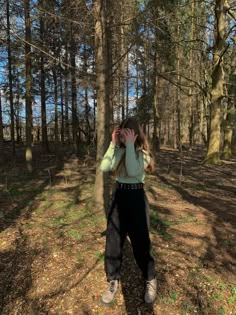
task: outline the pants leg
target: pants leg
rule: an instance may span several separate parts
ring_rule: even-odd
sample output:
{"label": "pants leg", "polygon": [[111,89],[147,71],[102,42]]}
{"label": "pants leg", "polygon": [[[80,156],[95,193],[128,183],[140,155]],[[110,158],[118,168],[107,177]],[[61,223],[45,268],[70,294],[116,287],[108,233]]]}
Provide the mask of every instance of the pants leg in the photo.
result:
{"label": "pants leg", "polygon": [[127,233],[126,222],[123,217],[124,213],[120,209],[118,201],[118,192],[116,191],[113,198],[108,214],[107,225],[106,237],[105,260],[105,270],[108,281],[120,279],[120,275],[122,259],[122,250]]}
{"label": "pants leg", "polygon": [[151,254],[151,243],[149,235],[149,210],[145,193],[143,190],[132,191],[133,196],[129,199],[132,203],[129,203],[130,208],[129,211],[130,215],[128,221],[128,234],[130,238],[133,250],[134,256],[138,265],[142,272],[145,279],[148,280],[152,280],[155,276],[155,265],[153,256]]}

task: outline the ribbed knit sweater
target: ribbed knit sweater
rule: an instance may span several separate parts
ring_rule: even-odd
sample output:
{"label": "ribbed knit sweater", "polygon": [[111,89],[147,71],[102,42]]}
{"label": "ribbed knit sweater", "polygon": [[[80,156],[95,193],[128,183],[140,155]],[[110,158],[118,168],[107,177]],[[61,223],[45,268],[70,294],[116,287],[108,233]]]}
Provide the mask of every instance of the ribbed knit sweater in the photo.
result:
{"label": "ribbed knit sweater", "polygon": [[111,142],[104,156],[100,166],[102,171],[105,172],[111,171],[115,171],[124,153],[125,153],[125,161],[124,165],[121,170],[116,179],[118,182],[125,183],[144,183],[145,175],[145,171],[146,167],[150,164],[150,155],[146,151],[142,150],[135,150],[134,142],[127,141],[124,147],[117,147]]}

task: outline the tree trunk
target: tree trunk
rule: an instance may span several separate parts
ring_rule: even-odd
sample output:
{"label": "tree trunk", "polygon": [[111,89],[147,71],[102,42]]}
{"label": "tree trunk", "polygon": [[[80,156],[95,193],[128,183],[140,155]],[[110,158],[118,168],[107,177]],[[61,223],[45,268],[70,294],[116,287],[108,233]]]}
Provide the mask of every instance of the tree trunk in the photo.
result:
{"label": "tree trunk", "polygon": [[173,148],[176,149],[177,149],[177,117],[176,102],[175,98],[172,98],[172,103],[174,108],[172,114],[172,119],[170,124],[171,130],[170,132],[172,136],[171,138],[173,139]]}
{"label": "tree trunk", "polygon": [[100,167],[101,161],[106,150],[109,144],[110,134],[110,108],[109,104],[110,98],[109,82],[111,79],[111,65],[110,54],[108,51],[109,46],[108,41],[112,39],[107,38],[107,28],[106,24],[108,17],[108,1],[96,0],[94,4],[95,14],[96,19],[95,26],[95,38],[96,60],[97,88],[97,144],[96,167],[96,177],[94,191],[94,197],[97,207],[107,210],[109,201],[109,174],[101,172]]}
{"label": "tree trunk", "polygon": [[227,126],[225,127],[224,136],[224,145],[222,158],[228,160],[232,157],[232,147],[231,149],[232,141],[233,131],[232,126]]}
{"label": "tree trunk", "polygon": [[236,155],[236,130],[234,127],[233,131],[232,140],[232,147],[231,145],[232,149],[232,154],[235,155]]}
{"label": "tree trunk", "polygon": [[88,87],[85,87],[85,117],[86,127],[85,125],[86,130],[85,131],[87,140],[86,138],[86,141],[89,146],[90,144],[90,130],[89,113],[89,106],[88,91]]}
{"label": "tree trunk", "polygon": [[129,58],[128,58],[129,56],[127,52],[126,59],[126,117],[128,117],[129,109]]}
{"label": "tree trunk", "polygon": [[153,107],[153,151],[154,153],[158,151],[160,151],[160,147],[159,134],[160,128],[159,124],[160,122],[160,118],[158,108],[158,92],[159,94],[158,88],[158,84],[157,67],[158,57],[157,52],[155,52],[154,57],[154,66],[153,73],[154,71],[153,82]]}
{"label": "tree trunk", "polygon": [[121,35],[120,40],[120,58],[122,58],[120,64],[120,69],[119,67],[120,72],[119,76],[120,82],[119,87],[120,85],[120,91],[119,89],[121,104],[121,112],[122,116],[121,117],[123,121],[125,118],[125,60],[124,56],[125,52],[125,27],[123,24],[123,12],[121,12],[121,22],[120,31]]}
{"label": "tree trunk", "polygon": [[[189,93],[189,128],[188,126],[189,132],[189,151],[192,151],[193,146],[194,128],[194,116],[193,99],[193,95],[194,89],[191,87],[190,86]],[[191,41],[194,41],[195,27],[195,0],[192,1],[191,10]],[[190,71],[189,75],[190,79],[194,80],[194,70],[193,72],[194,56],[193,49],[191,49],[190,54],[190,58],[189,65]]]}
{"label": "tree trunk", "polygon": [[[177,126],[174,128],[177,128],[178,132],[177,133],[177,146],[180,153],[182,152],[182,142],[181,123],[181,117],[180,98],[180,90],[178,86],[176,88],[176,100],[177,104],[176,107],[177,121],[174,123],[177,123]],[[180,74],[179,76],[180,70],[180,50],[178,46],[177,48],[177,57],[176,55],[177,63],[177,80],[179,86],[180,84]],[[177,38],[179,38],[180,30],[178,24],[177,31]]]}
{"label": "tree trunk", "polygon": [[64,99],[63,88],[63,84],[62,69],[60,69],[60,99],[61,105],[60,103],[61,107],[61,142],[63,145],[64,141]]}
{"label": "tree trunk", "polygon": [[230,104],[228,107],[228,111],[225,122],[224,127],[224,141],[222,158],[228,160],[232,157],[232,149],[233,131],[234,117],[235,113],[234,112],[234,108],[233,104]]}
{"label": "tree trunk", "polygon": [[15,110],[16,118],[16,140],[17,144],[20,144],[22,142],[21,137],[21,129],[20,114],[18,110],[16,112]]}
{"label": "tree trunk", "polygon": [[9,4],[9,0],[6,1],[7,21],[7,40],[8,60],[8,69],[9,89],[9,94],[10,108],[11,126],[10,131],[11,129],[11,136],[12,152],[13,157],[15,154],[15,132],[14,113],[13,95],[13,91],[12,72],[12,65],[11,48],[10,29],[10,19]]}
{"label": "tree trunk", "polygon": [[4,143],[3,132],[3,127],[2,112],[1,92],[1,88],[0,91],[0,153],[1,151],[0,156],[0,162],[3,162],[4,158],[4,145],[3,147]]}
{"label": "tree trunk", "polygon": [[[64,77],[65,75],[65,84],[64,82],[65,90],[65,135],[68,143],[70,142],[70,138],[69,123],[69,103],[68,86],[69,73],[67,65],[66,67],[65,72]],[[66,43],[65,54],[65,60],[66,64],[68,64],[68,48]]]}
{"label": "tree trunk", "polygon": [[[86,86],[84,88],[84,97],[85,115],[85,129],[86,141],[87,145],[90,145],[90,138],[91,140],[90,131],[91,127],[90,129],[89,115],[90,109],[89,105],[88,88],[88,84],[86,84]],[[86,45],[86,44],[83,45],[84,61],[84,67],[86,74],[88,70],[88,51]]]}
{"label": "tree trunk", "polygon": [[30,10],[30,1],[28,0],[24,0],[25,18],[25,54],[26,76],[26,96],[25,94],[26,102],[26,150],[25,154],[26,160],[27,170],[31,173],[33,169],[32,162],[32,146],[31,148],[32,142],[32,101],[31,96],[32,98],[32,94],[31,61],[31,45],[30,47],[31,39],[31,33]]}
{"label": "tree trunk", "polygon": [[225,0],[216,0],[215,8],[216,28],[215,42],[213,52],[213,63],[212,82],[211,95],[210,116],[210,134],[208,148],[206,157],[204,162],[208,164],[217,164],[220,162],[219,157],[220,145],[221,131],[220,133],[221,117],[221,101],[224,95],[224,78],[223,59],[225,40],[224,38],[225,36],[226,25],[224,8]]}
{"label": "tree trunk", "polygon": [[[46,98],[45,77],[45,70],[44,66],[45,62],[44,54],[42,53],[41,52],[40,65],[40,85],[41,105],[41,123],[42,129],[41,127],[42,133],[42,143],[43,149],[45,152],[49,152],[48,140],[47,131],[47,126],[46,105]],[[44,17],[41,15],[44,13],[41,13],[40,22],[40,39],[42,44],[43,44],[45,36]],[[41,5],[43,9],[44,7],[44,0],[41,0]]]}
{"label": "tree trunk", "polygon": [[78,125],[77,106],[77,89],[76,70],[75,51],[76,48],[74,34],[73,26],[71,23],[71,37],[70,41],[71,41],[70,51],[71,71],[71,81],[72,101],[72,129],[73,139],[74,149],[77,156],[78,156],[78,137],[77,133]]}
{"label": "tree trunk", "polygon": [[54,102],[55,108],[54,113],[55,111],[54,123],[55,133],[54,131],[55,139],[54,137],[55,143],[55,148],[57,151],[58,142],[59,138],[58,131],[58,83],[56,70],[54,68],[53,72],[54,88]]}

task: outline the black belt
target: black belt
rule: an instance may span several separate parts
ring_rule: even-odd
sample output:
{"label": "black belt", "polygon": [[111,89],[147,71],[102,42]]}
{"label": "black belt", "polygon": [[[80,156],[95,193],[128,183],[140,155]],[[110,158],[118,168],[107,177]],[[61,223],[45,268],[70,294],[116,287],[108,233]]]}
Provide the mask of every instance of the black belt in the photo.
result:
{"label": "black belt", "polygon": [[143,183],[124,183],[116,182],[116,186],[118,189],[131,190],[143,189],[144,185]]}

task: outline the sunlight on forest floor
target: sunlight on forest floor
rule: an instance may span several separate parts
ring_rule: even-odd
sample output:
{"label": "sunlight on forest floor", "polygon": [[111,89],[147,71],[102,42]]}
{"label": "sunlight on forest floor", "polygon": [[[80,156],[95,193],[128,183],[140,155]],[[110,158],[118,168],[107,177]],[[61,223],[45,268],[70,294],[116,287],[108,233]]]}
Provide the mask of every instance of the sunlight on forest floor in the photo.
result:
{"label": "sunlight on forest floor", "polygon": [[150,205],[151,236],[158,275],[158,298],[153,306],[144,305],[143,298],[144,288],[142,278],[133,258],[129,242],[125,244],[121,285],[115,301],[110,307],[104,307],[100,302],[100,297],[106,286],[105,274],[103,269],[106,220],[103,212],[97,210],[92,201],[93,185],[95,177],[95,164],[91,159],[86,162],[71,158],[63,164],[44,163],[38,167],[33,176],[25,175],[20,166],[3,171],[0,180],[1,189],[0,200],[1,213],[0,256],[0,312],[4,315],[23,314],[55,314],[148,315],[152,314],[171,315],[190,315],[194,314],[213,315],[236,315],[235,231],[236,227],[235,213],[236,201],[235,161],[214,168],[201,165],[201,154],[186,153],[181,161],[175,151],[163,150],[158,157],[156,174],[147,177],[146,189]]}

